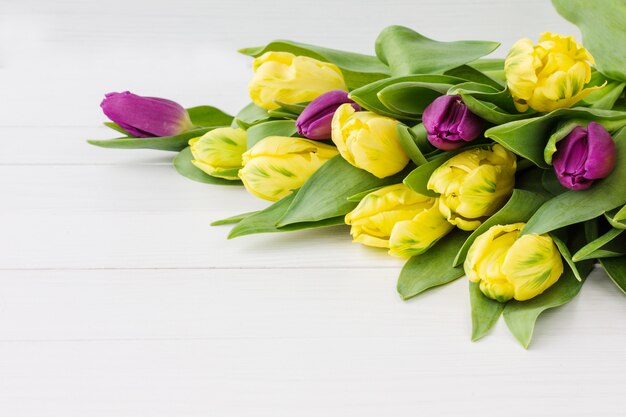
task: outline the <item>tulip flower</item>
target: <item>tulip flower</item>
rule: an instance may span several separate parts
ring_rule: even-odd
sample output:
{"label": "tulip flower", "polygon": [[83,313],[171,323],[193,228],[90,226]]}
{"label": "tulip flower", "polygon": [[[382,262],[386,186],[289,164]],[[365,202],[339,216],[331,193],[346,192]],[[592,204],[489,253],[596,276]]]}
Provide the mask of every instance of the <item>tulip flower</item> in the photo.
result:
{"label": "tulip flower", "polygon": [[398,221],[393,227],[389,241],[390,243],[390,249],[389,254],[395,256],[404,258],[419,255],[425,252],[435,243],[451,231],[454,227],[439,211],[437,199],[436,198],[431,207],[424,209],[416,214],[411,220]]}
{"label": "tulip flower", "polygon": [[379,178],[384,178],[400,172],[409,162],[409,158],[400,143],[397,131],[398,121],[390,118],[378,115],[372,112],[356,112],[351,104],[343,104],[335,112],[332,122],[332,139],[344,159],[354,166],[369,172]]}
{"label": "tulip flower", "polygon": [[463,102],[460,96],[440,96],[427,106],[423,113],[422,117],[423,125],[427,132],[427,138],[431,144],[437,148],[444,150],[451,150],[459,148],[465,143],[473,140],[480,136],[484,129],[484,123],[481,118],[473,114]]}
{"label": "tulip flower", "polygon": [[525,223],[518,223],[507,225],[495,225],[482,234],[472,243],[464,263],[464,270],[470,281],[479,283],[479,287],[485,296],[503,302],[513,299],[520,301],[528,300],[542,293],[558,280],[563,272],[563,263],[558,249],[550,236],[546,234],[541,235],[533,234],[518,236]]}
{"label": "tulip flower", "polygon": [[101,103],[101,107],[106,116],[133,136],[138,138],[170,136],[177,135],[191,129],[193,126],[188,113],[180,104],[161,98],[139,96],[127,91],[121,93],[112,92],[105,95],[105,99]]}
{"label": "tulip flower", "polygon": [[245,130],[226,127],[212,130],[206,133],[201,137],[195,138],[189,141],[190,148],[194,159],[192,163],[197,167],[209,175],[230,180],[234,180],[238,179],[237,171],[242,167],[242,154],[246,151],[247,137]]}
{"label": "tulip flower", "polygon": [[449,159],[432,173],[427,185],[429,189],[441,194],[439,201],[439,207],[441,214],[445,216],[451,224],[468,231],[475,230],[485,218],[493,214],[503,206],[511,194],[514,186],[516,166],[516,156],[500,145],[496,144],[490,149],[477,148],[465,151]]}
{"label": "tulip flower", "polygon": [[271,136],[263,139],[242,155],[243,168],[239,170],[239,176],[247,190],[254,195],[267,200],[274,201],[279,200],[304,184],[309,177],[328,160],[338,154],[336,147],[305,139],[291,137]]}
{"label": "tulip flower", "polygon": [[576,42],[573,37],[564,36],[547,32],[542,34],[537,45],[533,45],[532,41],[526,38],[518,40],[512,47],[505,60],[505,73],[508,87],[511,93],[518,111],[523,112],[530,108],[540,112],[547,112],[560,108],[567,108],[572,106],[589,95],[592,91],[602,86],[584,88],[591,80],[591,65],[595,62],[590,53]]}
{"label": "tulip flower", "polygon": [[307,138],[316,140],[327,139],[331,139],[331,125],[333,116],[338,107],[343,104],[348,103],[357,111],[361,110],[360,106],[348,98],[348,92],[341,90],[334,90],[323,94],[315,99],[305,108],[296,121],[296,126],[299,134]]}
{"label": "tulip flower", "polygon": [[353,241],[369,246],[384,248],[390,248],[389,240],[395,225],[399,222],[414,219],[416,215],[432,207],[437,199],[419,194],[402,183],[385,187],[370,193],[361,200],[355,209],[345,216],[345,223],[351,226],[351,233]]}
{"label": "tulip flower", "polygon": [[615,144],[609,132],[602,125],[591,121],[587,127],[577,126],[563,139],[557,143],[557,148],[552,160],[554,169],[559,182],[565,187],[575,190],[582,190],[590,187],[595,180],[607,177],[613,170],[616,160],[616,149]]}
{"label": "tulip flower", "polygon": [[249,94],[253,102],[264,109],[271,110],[279,107],[278,102],[292,104],[311,101],[324,93],[334,90],[341,90],[348,91],[340,69],[333,64],[320,61],[309,57],[299,56],[286,52],[268,52],[255,59],[253,63],[254,76],[249,85]]}

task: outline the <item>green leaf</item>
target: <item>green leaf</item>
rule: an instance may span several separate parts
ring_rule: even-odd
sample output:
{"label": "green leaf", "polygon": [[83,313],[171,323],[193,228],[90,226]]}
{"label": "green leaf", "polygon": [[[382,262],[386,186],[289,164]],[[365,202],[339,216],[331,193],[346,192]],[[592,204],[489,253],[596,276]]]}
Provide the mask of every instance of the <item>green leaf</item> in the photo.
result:
{"label": "green leaf", "polygon": [[229,126],[233,120],[233,116],[230,115],[217,108],[210,106],[198,106],[196,107],[188,108],[187,111],[194,126],[199,127]]}
{"label": "green leaf", "polygon": [[[419,117],[413,113],[409,115],[402,112],[395,111],[387,107],[380,99],[379,94],[384,90],[398,84],[403,85],[415,85],[435,91],[439,90],[443,92],[437,96],[445,93],[450,86],[464,81],[463,79],[442,75],[427,74],[425,75],[417,75],[389,78],[374,82],[357,89],[350,92],[350,98],[366,109],[388,117],[403,119],[407,118],[415,120]],[[386,97],[387,104],[392,105],[396,101],[407,101],[419,99],[414,92],[401,90],[392,90],[394,97]],[[421,106],[428,105],[432,99],[427,103],[423,100],[419,101]]]}
{"label": "green leaf", "polygon": [[489,298],[484,295],[480,289],[478,283],[469,282],[469,286],[471,310],[472,324],[472,333],[471,340],[476,341],[485,336],[496,323],[502,314],[505,304]]}
{"label": "green leaf", "polygon": [[559,109],[539,117],[509,122],[489,129],[485,132],[485,136],[492,139],[518,155],[530,160],[541,168],[550,168],[544,158],[544,153],[548,140],[563,120],[574,119],[589,121],[595,121],[613,129],[626,125],[626,112],[620,112],[586,108],[574,108],[570,109]]}
{"label": "green leaf", "polygon": [[582,282],[577,280],[567,267],[565,272],[555,284],[540,295],[527,301],[521,301],[511,300],[506,305],[503,313],[506,324],[511,332],[524,348],[528,348],[531,341],[536,321],[540,314],[548,309],[558,307],[565,304],[575,297],[579,292],[584,282],[584,277]]}
{"label": "green leaf", "polygon": [[599,259],[600,263],[610,278],[621,291],[626,295],[626,257],[618,257],[614,258],[605,258]]}
{"label": "green leaf", "polygon": [[426,252],[420,255],[410,258],[402,269],[397,284],[397,291],[404,300],[411,298],[430,288],[448,283],[455,280],[464,275],[464,271],[462,266],[456,267],[451,266],[450,260],[458,251],[469,234],[456,228],[454,231],[440,240]]}
{"label": "green leaf", "polygon": [[343,216],[330,218],[319,221],[295,223],[279,228],[276,225],[278,221],[285,213],[297,195],[298,191],[294,191],[293,193],[274,203],[265,209],[244,218],[232,229],[228,237],[230,239],[246,235],[262,233],[266,233],[285,232],[311,228],[318,228],[345,224]]}
{"label": "green leaf", "polygon": [[609,212],[605,212],[604,215],[607,220],[612,227],[618,229],[626,229],[626,222],[624,217],[626,214],[626,205],[618,209],[612,210]]}
{"label": "green leaf", "polygon": [[260,211],[255,211],[251,212],[247,212],[226,218],[214,221],[209,225],[214,226],[215,226],[231,224],[235,224],[250,216],[259,212]]}
{"label": "green leaf", "polygon": [[267,111],[253,103],[249,103],[249,104],[239,111],[235,118],[235,121],[240,128],[246,129],[258,123],[266,121],[270,119],[270,117]]}
{"label": "green leaf", "polygon": [[517,189],[514,189],[512,194],[507,203],[497,212],[485,221],[475,230],[471,234],[461,247],[453,261],[453,265],[458,265],[464,262],[470,247],[477,237],[484,233],[491,227],[497,225],[504,225],[527,221],[546,199],[545,197],[534,192]]}
{"label": "green leaf", "polygon": [[626,56],[623,52],[622,46],[626,44],[626,32],[623,27],[626,20],[626,3],[622,0],[604,0],[600,2],[589,0],[552,0],[553,4],[559,14],[569,21],[578,26],[582,33],[584,46],[594,57],[598,70],[610,78],[621,81],[626,81]]}
{"label": "green leaf", "polygon": [[208,184],[225,185],[242,185],[241,181],[237,180],[228,180],[211,176],[207,174],[192,164],[193,156],[189,147],[187,147],[180,152],[173,160],[173,165],[178,173],[192,180]]}
{"label": "green leaf", "polygon": [[440,73],[473,61],[494,51],[500,44],[496,42],[484,41],[466,41],[442,42],[430,39],[406,27],[400,26],[389,26],[382,31],[376,41],[376,54],[382,62],[387,63],[393,76],[415,74]]}
{"label": "green leaf", "polygon": [[593,108],[611,110],[622,94],[626,85],[626,83],[621,83],[612,81],[603,87],[594,91],[585,99],[583,104],[587,104]]}
{"label": "green leaf", "polygon": [[288,52],[298,55],[307,56],[321,61],[333,63],[342,70],[347,86],[351,89],[353,89],[372,82],[389,76],[389,70],[377,57],[338,50],[286,40],[277,40],[261,47],[242,48],[239,52],[250,56],[257,57],[269,51],[277,51]]}
{"label": "green leaf", "polygon": [[610,228],[609,231],[590,242],[581,248],[573,255],[572,259],[576,262],[584,260],[609,257],[617,257],[626,254],[626,235],[622,235],[624,231],[623,229]]}
{"label": "green leaf", "polygon": [[567,245],[560,237],[555,234],[557,233],[551,233],[550,235],[552,239],[556,245],[562,257],[566,262],[572,271],[575,277],[578,281],[582,281],[582,276],[579,271],[573,259],[570,251]]}
{"label": "green leaf", "polygon": [[600,216],[605,212],[626,204],[626,188],[623,183],[626,176],[626,128],[614,136],[617,150],[617,161],[613,172],[606,178],[595,182],[589,189],[577,191],[569,190],[555,197],[543,204],[528,222],[526,227],[522,230],[522,234],[530,233],[543,234],[562,227],[592,219]]}
{"label": "green leaf", "polygon": [[218,127],[205,127],[191,130],[175,136],[158,137],[142,138],[124,137],[106,140],[87,140],[87,142],[93,145],[106,148],[133,149],[149,149],[171,151],[180,151],[187,147],[189,140],[201,136],[205,133]]}
{"label": "green leaf", "polygon": [[252,125],[247,131],[247,148],[250,149],[257,143],[263,139],[270,136],[279,136],[290,137],[296,134],[297,132],[294,120],[272,120]]}
{"label": "green leaf", "polygon": [[451,84],[414,82],[403,82],[388,86],[379,91],[377,95],[381,103],[388,109],[395,114],[401,115],[401,118],[407,118],[418,119],[430,103],[440,96],[445,94],[452,86]]}
{"label": "green leaf", "polygon": [[363,191],[348,197],[347,200],[351,202],[355,202],[357,203],[361,201],[364,197],[371,193],[383,188],[383,186],[378,186],[380,187],[374,187],[374,188]]}
{"label": "green leaf", "polygon": [[416,166],[419,166],[428,162],[424,155],[422,153],[418,145],[418,141],[417,136],[414,131],[407,126],[403,124],[398,124],[397,128],[399,141],[404,150]]}
{"label": "green leaf", "polygon": [[316,221],[339,216],[343,216],[356,207],[357,203],[348,200],[349,197],[361,192],[378,187],[400,183],[405,175],[404,171],[381,180],[368,172],[352,166],[339,155],[337,155],[321,166],[303,185],[287,211],[278,223],[279,228],[295,223]]}
{"label": "green leaf", "polygon": [[117,124],[113,122],[104,122],[103,124],[108,127],[126,136],[131,137],[132,137],[132,135],[120,126]]}
{"label": "green leaf", "polygon": [[502,89],[505,85],[505,83],[499,80],[493,78],[486,74],[480,70],[473,66],[467,65],[461,65],[461,66],[448,70],[444,74],[464,79],[473,82],[490,86],[498,89]]}

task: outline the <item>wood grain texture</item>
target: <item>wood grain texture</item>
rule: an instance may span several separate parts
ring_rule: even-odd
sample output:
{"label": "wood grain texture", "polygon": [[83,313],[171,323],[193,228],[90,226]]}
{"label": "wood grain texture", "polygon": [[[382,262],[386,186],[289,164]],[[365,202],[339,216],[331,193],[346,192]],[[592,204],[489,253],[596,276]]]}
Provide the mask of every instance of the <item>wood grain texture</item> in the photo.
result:
{"label": "wood grain texture", "polygon": [[208,186],[177,176],[170,163],[173,153],[101,149],[88,146],[83,140],[116,136],[99,124],[104,120],[98,105],[105,92],[126,90],[174,99],[186,106],[211,104],[233,113],[247,103],[246,84],[250,76],[250,60],[234,50],[282,37],[371,54],[376,33],[388,24],[404,24],[440,40],[471,39],[500,40],[504,46],[495,55],[501,57],[516,39],[548,30],[578,35],[577,30],[556,15],[547,0],[481,0],[470,3],[459,0],[319,1],[166,1],[25,0],[0,2],[0,416],[26,417],[365,416],[423,415],[428,417],[493,415],[622,416],[626,365],[625,298],[601,270],[595,270],[576,300],[540,318],[530,351],[520,349],[501,321],[487,338],[471,344],[467,282],[463,279],[402,303],[394,287],[402,262],[378,251],[351,244],[345,227],[225,240],[229,226],[209,227],[212,220],[267,206],[240,188]]}

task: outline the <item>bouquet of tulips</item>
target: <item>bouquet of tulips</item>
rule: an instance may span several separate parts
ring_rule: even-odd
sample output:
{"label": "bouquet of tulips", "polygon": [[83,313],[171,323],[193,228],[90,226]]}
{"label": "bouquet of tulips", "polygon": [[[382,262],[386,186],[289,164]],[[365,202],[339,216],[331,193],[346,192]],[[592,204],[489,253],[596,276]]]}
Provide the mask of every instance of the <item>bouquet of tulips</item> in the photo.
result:
{"label": "bouquet of tulips", "polygon": [[117,148],[146,148],[179,152],[172,163],[180,174],[207,184],[243,185],[248,192],[274,203],[265,209],[220,220],[213,224],[234,224],[230,238],[256,233],[282,232],[347,224],[355,242],[386,250],[391,255],[407,259],[396,288],[404,300],[466,275],[470,282],[472,340],[482,338],[502,315],[511,331],[524,347],[529,345],[536,319],[544,310],[564,304],[576,296],[597,260],[618,287],[626,292],[626,87],[626,4],[622,1],[552,0],[559,13],[582,29],[584,47],[571,37],[547,32],[535,42],[523,38],[514,44],[504,59],[484,59],[500,45],[485,41],[438,42],[400,25],[385,28],[376,40],[375,57],[283,40],[239,51],[254,58],[249,93],[252,102],[233,117],[210,105],[186,109],[171,100],[138,96],[128,92],[107,94],[101,106],[111,121],[105,124],[126,136],[89,142],[97,146]]}

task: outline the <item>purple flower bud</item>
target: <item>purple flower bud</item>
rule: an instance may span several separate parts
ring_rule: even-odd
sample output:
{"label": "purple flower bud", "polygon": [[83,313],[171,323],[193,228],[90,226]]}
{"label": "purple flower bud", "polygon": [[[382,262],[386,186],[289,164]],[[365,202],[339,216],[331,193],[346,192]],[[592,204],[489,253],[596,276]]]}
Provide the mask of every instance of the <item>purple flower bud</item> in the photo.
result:
{"label": "purple flower bud", "polygon": [[484,123],[482,119],[470,112],[459,96],[441,96],[428,105],[424,111],[422,117],[423,124],[427,132],[427,138],[431,144],[439,149],[446,150],[452,150],[460,147],[465,143],[475,139],[484,131]]}
{"label": "purple flower bud", "polygon": [[360,106],[348,98],[348,93],[341,90],[334,90],[323,94],[315,99],[305,108],[296,121],[297,130],[299,134],[309,139],[319,140],[322,139],[330,139],[331,135],[331,124],[333,116],[338,107],[349,102],[356,111],[362,110]]}
{"label": "purple flower bud", "polygon": [[557,148],[552,161],[555,172],[560,183],[565,187],[575,190],[582,190],[590,187],[594,180],[607,177],[613,170],[616,160],[616,151],[615,144],[609,132],[601,125],[591,121],[587,127],[577,126],[563,139],[557,143]]}
{"label": "purple flower bud", "polygon": [[194,127],[186,110],[176,102],[161,98],[139,96],[126,91],[121,93],[114,92],[106,94],[101,104],[101,108],[107,117],[135,137],[139,138],[168,136],[177,135]]}

